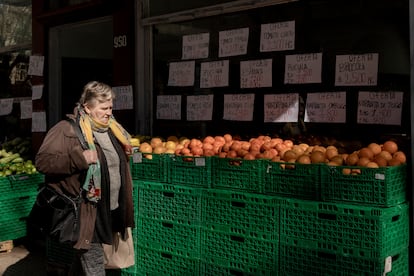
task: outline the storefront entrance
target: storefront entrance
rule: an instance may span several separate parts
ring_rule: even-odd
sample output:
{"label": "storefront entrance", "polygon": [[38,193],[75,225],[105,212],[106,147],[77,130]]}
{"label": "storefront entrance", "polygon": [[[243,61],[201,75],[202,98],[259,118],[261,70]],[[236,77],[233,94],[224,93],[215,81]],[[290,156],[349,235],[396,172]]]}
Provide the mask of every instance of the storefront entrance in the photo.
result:
{"label": "storefront entrance", "polygon": [[112,73],[113,69],[112,62],[112,40],[113,34],[112,25],[112,17],[105,17],[93,20],[55,27],[50,29],[49,34],[50,32],[49,71],[49,117],[48,125],[52,125],[59,121],[68,113],[72,113],[73,108],[81,93],[83,87],[89,80],[97,80],[112,84]]}

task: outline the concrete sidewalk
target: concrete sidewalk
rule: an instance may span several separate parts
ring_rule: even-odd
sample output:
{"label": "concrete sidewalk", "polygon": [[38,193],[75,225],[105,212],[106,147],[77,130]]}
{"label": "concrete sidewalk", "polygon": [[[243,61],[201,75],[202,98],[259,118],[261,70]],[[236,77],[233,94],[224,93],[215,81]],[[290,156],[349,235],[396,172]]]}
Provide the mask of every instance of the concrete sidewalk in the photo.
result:
{"label": "concrete sidewalk", "polygon": [[13,242],[14,244],[13,249],[9,252],[0,252],[0,275],[7,276],[21,276],[25,275],[36,276],[46,276],[46,261],[45,250],[41,246],[37,247],[37,246],[23,239],[21,240],[17,240]]}

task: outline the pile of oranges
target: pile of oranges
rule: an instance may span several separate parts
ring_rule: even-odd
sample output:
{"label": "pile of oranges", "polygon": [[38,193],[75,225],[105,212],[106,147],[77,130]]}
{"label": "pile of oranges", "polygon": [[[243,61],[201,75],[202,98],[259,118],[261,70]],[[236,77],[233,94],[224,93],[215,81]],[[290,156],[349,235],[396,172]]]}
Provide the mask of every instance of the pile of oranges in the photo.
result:
{"label": "pile of oranges", "polygon": [[355,166],[372,168],[376,168],[390,166],[397,166],[406,163],[407,159],[406,155],[403,151],[399,149],[398,144],[392,140],[388,140],[381,144],[373,142],[352,152],[346,153],[340,152],[338,148],[333,145],[326,146],[318,145],[309,145],[306,143],[295,143],[289,139],[273,138],[264,135],[244,140],[233,138],[229,133],[222,136],[208,136],[202,139],[198,139],[194,138],[190,139],[183,137],[179,139],[176,137],[171,136],[164,141],[160,138],[154,137],[147,143],[141,143],[140,152],[162,154],[164,153],[185,156],[217,156],[223,158],[239,158],[247,160],[264,159],[270,160],[276,162],[282,162],[308,164],[314,164],[323,163],[334,166]]}

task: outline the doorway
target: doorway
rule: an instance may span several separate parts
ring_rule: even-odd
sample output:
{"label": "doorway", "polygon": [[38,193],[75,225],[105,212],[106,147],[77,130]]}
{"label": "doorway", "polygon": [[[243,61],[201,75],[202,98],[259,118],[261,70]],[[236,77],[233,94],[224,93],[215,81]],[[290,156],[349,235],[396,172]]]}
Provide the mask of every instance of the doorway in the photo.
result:
{"label": "doorway", "polygon": [[49,52],[49,83],[48,127],[52,126],[65,117],[66,114],[73,112],[74,105],[78,100],[81,94],[83,86],[88,82],[92,80],[97,80],[112,85],[113,57],[112,47],[113,31],[112,17],[105,17],[96,19],[54,27],[50,29]]}

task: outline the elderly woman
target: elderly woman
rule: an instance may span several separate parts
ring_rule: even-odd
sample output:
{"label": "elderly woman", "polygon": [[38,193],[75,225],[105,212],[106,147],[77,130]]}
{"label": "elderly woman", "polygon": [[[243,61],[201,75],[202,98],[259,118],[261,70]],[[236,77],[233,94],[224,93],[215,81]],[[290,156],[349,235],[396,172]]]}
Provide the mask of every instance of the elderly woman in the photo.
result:
{"label": "elderly woman", "polygon": [[[93,81],[86,84],[80,99],[75,108],[74,114],[68,115],[68,119],[59,122],[49,130],[35,158],[36,169],[45,175],[46,183],[56,189],[70,196],[75,197],[81,193],[83,199],[80,208],[80,218],[79,235],[73,247],[77,250],[81,266],[85,275],[105,275],[104,253],[102,244],[112,244],[114,233],[120,233],[125,237],[127,227],[134,227],[134,220],[132,194],[132,180],[128,163],[128,156],[131,148],[129,142],[130,136],[125,130],[114,118],[112,114],[113,101],[115,96],[110,86],[100,82]],[[82,136],[77,136],[76,127],[80,132]],[[84,140],[83,147],[80,140]]]}

